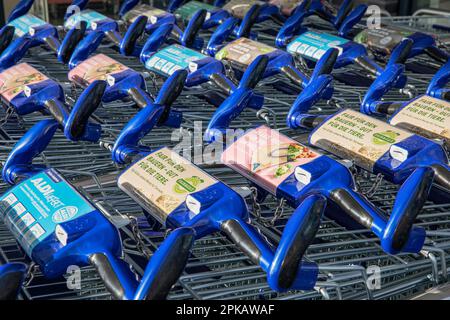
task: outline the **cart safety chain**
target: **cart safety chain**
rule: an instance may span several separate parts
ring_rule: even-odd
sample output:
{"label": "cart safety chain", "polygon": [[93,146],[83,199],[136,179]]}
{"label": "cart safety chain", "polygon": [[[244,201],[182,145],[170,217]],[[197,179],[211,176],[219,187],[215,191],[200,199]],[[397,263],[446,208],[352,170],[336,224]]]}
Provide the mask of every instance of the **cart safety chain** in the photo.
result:
{"label": "cart safety chain", "polygon": [[270,226],[274,226],[276,221],[282,217],[284,212],[285,204],[286,201],[285,198],[281,198],[281,199],[279,202],[279,204],[276,209],[273,217],[270,221]]}
{"label": "cart safety chain", "polygon": [[360,176],[360,172],[359,172],[357,167],[353,164],[349,167],[349,170],[353,176],[354,178],[355,186],[356,190],[354,191],[361,191],[361,186],[359,181],[358,178]]}
{"label": "cart safety chain", "polygon": [[309,68],[307,64],[305,59],[301,56],[299,55],[295,55],[294,58],[294,63],[295,67],[299,69],[304,72],[306,71],[309,72]]}
{"label": "cart safety chain", "polygon": [[442,140],[442,145],[441,143],[443,150],[444,148],[444,150],[448,155],[450,152],[450,150],[448,146],[446,145],[448,144],[443,143],[443,142]]}
{"label": "cart safety chain", "polygon": [[272,218],[266,218],[262,217],[261,213],[261,209],[260,205],[257,201],[257,190],[255,187],[249,188],[252,192],[252,205],[253,211],[257,221],[261,223],[263,226],[268,227],[272,227],[276,224],[274,223],[283,216],[285,204],[286,200],[283,198],[281,198],[275,210],[274,214]]}
{"label": "cart safety chain", "polygon": [[231,64],[227,61],[224,62],[225,69],[225,73],[228,78],[234,83],[236,84],[239,83],[238,79],[236,78],[235,73]]}
{"label": "cart safety chain", "polygon": [[334,107],[338,109],[343,109],[343,105],[342,107],[341,103],[345,103],[345,101],[346,100],[333,97],[329,100],[327,102],[328,105],[332,107]]}
{"label": "cart safety chain", "polygon": [[263,107],[259,110],[258,110],[256,114],[257,118],[264,120],[269,127],[276,129],[278,129],[276,118],[276,112],[271,109],[266,107]]}
{"label": "cart safety chain", "polygon": [[257,188],[255,187],[250,187],[250,189],[252,196],[252,210],[257,220],[261,220],[261,207],[257,200],[258,192]]}
{"label": "cart safety chain", "polygon": [[415,86],[408,84],[405,87],[399,90],[400,93],[403,94],[407,95],[410,99],[412,99],[418,95],[417,90]]}
{"label": "cart safety chain", "polygon": [[[154,73],[149,73],[149,77],[153,87],[154,91],[157,92],[159,91],[157,83],[156,76]],[[153,100],[155,100],[155,98],[154,94],[150,92],[150,95]]]}
{"label": "cart safety chain", "polygon": [[384,175],[380,173],[377,175],[373,184],[368,190],[361,193],[369,198],[370,198],[373,196],[374,196],[381,184],[384,179]]}
{"label": "cart safety chain", "polygon": [[13,107],[8,107],[6,111],[6,115],[1,119],[0,120],[0,127],[1,127],[7,123],[10,117],[14,114],[14,110]]}
{"label": "cart safety chain", "polygon": [[134,238],[136,242],[136,248],[149,260],[152,255],[151,251],[147,248],[140,232],[139,231],[138,222],[136,217],[131,215],[126,215],[130,220],[131,230]]}
{"label": "cart safety chain", "polygon": [[23,286],[25,287],[29,285],[32,281],[34,279],[35,275],[39,268],[39,267],[35,262],[31,262],[31,263],[27,271],[27,273],[25,277],[24,285]]}

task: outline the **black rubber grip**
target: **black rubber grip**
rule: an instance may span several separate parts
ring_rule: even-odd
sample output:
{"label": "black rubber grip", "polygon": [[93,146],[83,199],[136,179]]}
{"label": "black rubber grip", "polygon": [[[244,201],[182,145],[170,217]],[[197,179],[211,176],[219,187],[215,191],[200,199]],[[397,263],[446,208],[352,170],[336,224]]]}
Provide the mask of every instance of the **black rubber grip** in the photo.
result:
{"label": "black rubber grip", "polygon": [[403,104],[404,103],[386,102],[382,102],[384,103],[379,103],[376,108],[376,110],[377,112],[382,114],[391,115],[393,114],[400,109]]}
{"label": "black rubber grip", "polygon": [[261,253],[257,246],[252,240],[246,231],[242,227],[238,221],[234,220],[227,220],[221,224],[221,230],[242,250],[250,259],[255,264],[259,265],[260,261]]}
{"label": "black rubber grip", "polygon": [[119,39],[115,32],[111,31],[106,31],[105,34],[111,42],[117,46],[120,46],[121,40],[122,39]]}
{"label": "black rubber grip", "polygon": [[136,43],[138,39],[144,32],[148,21],[148,17],[144,16],[142,16],[138,17],[139,21],[135,25],[131,35],[125,39],[123,43],[124,45],[124,49],[125,55],[130,55],[133,53]]}
{"label": "black rubber grip", "polygon": [[338,29],[339,28],[347,16],[349,15],[353,8],[353,4],[351,4],[346,7],[344,12],[343,13],[335,23]]}
{"label": "black rubber grip", "polygon": [[250,15],[248,19],[244,20],[245,24],[245,25],[242,26],[241,33],[240,37],[249,37],[251,32],[251,29],[256,22],[256,20],[257,20],[261,10],[261,6],[256,4],[251,7],[254,8]]}
{"label": "black rubber grip", "polygon": [[316,73],[315,71],[316,76],[319,76],[325,74],[331,74],[333,70],[335,64],[339,54],[339,50],[335,48],[334,48],[326,61],[319,67],[321,67]]}
{"label": "black rubber grip", "polygon": [[179,70],[176,78],[169,78],[171,82],[166,81],[160,91],[156,99],[159,104],[166,106],[171,106],[181,93],[183,90],[187,75],[187,71],[183,70]]}
{"label": "black rubber grip", "polygon": [[[73,124],[70,129],[71,135],[76,138],[80,137],[83,133],[90,116],[98,108],[101,103],[104,91],[105,91],[107,84],[105,81],[97,81],[95,85],[91,85],[91,89],[88,95],[82,100],[78,100],[75,107],[76,107],[77,111],[73,119]],[[83,97],[83,95],[79,97]]]}
{"label": "black rubber grip", "polygon": [[373,75],[376,75],[377,73],[377,69],[365,59],[368,57],[364,56],[363,57],[359,57],[355,59],[355,63],[362,67],[362,68],[368,72]]}
{"label": "black rubber grip", "polygon": [[312,4],[312,1],[314,0],[306,0],[306,2],[304,6],[305,11],[308,11],[310,8]]}
{"label": "black rubber grip", "polygon": [[449,101],[450,101],[450,91],[448,91],[443,94],[443,99]]}
{"label": "black rubber grip", "polygon": [[415,189],[413,193],[408,195],[414,201],[410,201],[408,205],[405,209],[401,217],[400,221],[397,225],[393,234],[392,248],[398,251],[402,250],[409,238],[410,232],[418,214],[419,214],[423,207],[428,197],[429,192],[427,190],[430,186],[428,181],[432,181],[434,172],[431,170],[429,170],[420,182],[420,183]]}
{"label": "black rubber grip", "polygon": [[239,86],[251,89],[254,89],[259,82],[263,79],[266,68],[269,62],[269,57],[266,55],[261,55],[263,56],[258,56],[259,61],[256,62],[258,64],[254,67],[253,67],[255,62],[251,64],[250,64],[249,68],[252,67],[253,71],[250,76],[247,77],[247,73],[244,73],[244,75],[242,78]]}
{"label": "black rubber grip", "polygon": [[154,278],[158,280],[153,282],[148,292],[148,295],[144,298],[147,300],[165,300],[173,284],[177,281],[184,269],[189,257],[194,236],[193,234],[186,234],[176,239],[170,251],[165,255],[165,259]]}
{"label": "black rubber grip", "polygon": [[9,300],[16,300],[16,296],[18,292],[18,288],[20,288],[24,275],[22,272],[11,272],[1,278],[0,279],[0,301]]}
{"label": "black rubber grip", "polygon": [[0,54],[9,46],[12,41],[14,37],[15,28],[12,26],[4,26],[6,27],[2,28],[2,31],[0,35]]}
{"label": "black rubber grip", "polygon": [[84,36],[87,26],[87,22],[83,20],[79,22],[80,27],[79,28],[74,30],[67,41],[63,41],[61,44],[61,48],[60,49],[62,60],[64,64],[68,63],[71,57],[73,52],[77,46]]}
{"label": "black rubber grip", "polygon": [[288,77],[288,79],[289,79],[299,86],[302,87],[303,83],[303,79],[293,70],[291,66],[287,65],[281,68],[282,73]]}
{"label": "black rubber grip", "polygon": [[197,18],[194,22],[194,23],[190,28],[188,31],[189,33],[185,35],[185,42],[186,46],[191,46],[195,40],[195,38],[199,32],[204,23],[206,19],[207,14],[207,10],[202,9],[200,10],[199,10],[196,16]]}
{"label": "black rubber grip", "polygon": [[399,64],[405,64],[409,56],[414,43],[413,41],[409,40],[406,45],[405,44],[402,48],[402,50],[398,55],[396,61],[394,61],[394,63]]}
{"label": "black rubber grip", "polygon": [[107,256],[102,253],[95,253],[89,257],[90,263],[94,266],[98,273],[98,274],[103,281],[107,290],[111,293],[114,298],[120,300],[124,300],[125,296],[125,290],[122,285]]}
{"label": "black rubber grip", "polygon": [[425,48],[424,51],[427,55],[436,60],[442,63],[446,63],[448,59],[448,56],[444,54],[444,52],[435,46],[430,46],[432,47]]}
{"label": "black rubber grip", "polygon": [[44,40],[47,45],[52,51],[56,53],[57,52],[59,48],[59,44],[57,40],[53,37],[46,37]]}
{"label": "black rubber grip", "polygon": [[308,223],[303,223],[296,233],[293,242],[289,248],[281,265],[279,274],[278,283],[281,288],[287,289],[291,287],[297,276],[297,270],[306,251],[315,238],[320,226],[322,214],[326,206],[326,199],[324,198],[316,201],[309,211],[307,217],[304,218]]}
{"label": "black rubber grip", "polygon": [[232,90],[231,86],[229,84],[224,78],[217,74],[212,74],[210,77],[210,81],[214,83],[220,90],[229,95],[231,94]]}
{"label": "black rubber grip", "polygon": [[[373,219],[372,217],[361,205],[347,190],[343,189],[337,189],[332,191],[330,197],[335,204],[339,206],[342,210],[350,216],[356,221],[363,226],[369,229],[372,227]],[[376,210],[375,206],[373,210]]]}
{"label": "black rubber grip", "polygon": [[136,104],[139,108],[140,109],[142,109],[146,107],[147,105],[147,101],[146,97],[144,97],[142,92],[135,88],[130,88],[132,89],[129,89],[128,93],[131,98]]}
{"label": "black rubber grip", "polygon": [[53,100],[47,100],[45,103],[46,106],[48,111],[58,123],[62,126],[63,124],[64,119],[64,115],[63,110],[60,109],[63,108],[66,113],[67,114],[71,113],[70,112],[66,104],[59,104]]}
{"label": "black rubber grip", "polygon": [[442,187],[448,191],[450,194],[450,173],[447,168],[438,164],[434,164],[436,165],[432,165],[432,167],[434,171],[434,183]]}
{"label": "black rubber grip", "polygon": [[300,124],[302,127],[310,129],[313,129],[320,125],[326,118],[326,116],[322,115],[318,115],[320,116],[311,116],[303,117]]}

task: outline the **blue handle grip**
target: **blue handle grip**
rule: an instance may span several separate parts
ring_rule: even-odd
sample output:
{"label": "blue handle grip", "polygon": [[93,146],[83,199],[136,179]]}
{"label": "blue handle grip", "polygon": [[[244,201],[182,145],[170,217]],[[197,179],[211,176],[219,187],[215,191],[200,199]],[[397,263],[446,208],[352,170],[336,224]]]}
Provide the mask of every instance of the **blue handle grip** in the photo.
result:
{"label": "blue handle grip", "polygon": [[74,28],[68,31],[60,45],[57,51],[57,58],[61,63],[65,64],[69,62],[71,57],[73,54],[75,49],[80,42],[83,38],[85,34],[87,26],[86,21],[81,21],[79,27],[80,28]]}
{"label": "blue handle grip", "polygon": [[434,98],[446,99],[446,94],[449,90],[444,88],[450,80],[450,61],[449,61],[443,65],[433,77],[429,84],[428,88],[426,93],[431,96],[436,97]]}
{"label": "blue handle grip", "polygon": [[121,18],[129,11],[138,4],[140,0],[125,0],[122,4],[119,10],[119,17]]}
{"label": "blue handle grip", "polygon": [[202,29],[209,29],[218,26],[224,22],[224,21],[230,17],[230,13],[228,11],[220,9],[221,10],[215,10],[211,12],[211,15],[209,19],[205,21],[202,27]]}
{"label": "blue handle grip", "polygon": [[314,239],[319,228],[326,207],[327,199],[320,195],[310,195],[304,199],[300,205],[294,212],[285,227],[276,252],[270,267],[268,281],[271,287],[282,291],[290,289],[301,290],[305,290],[312,289],[316,283],[318,272],[317,267],[310,263],[307,267],[301,263],[302,257],[308,247]]}
{"label": "blue handle grip", "polygon": [[5,181],[10,184],[14,184],[20,177],[29,177],[46,167],[38,165],[33,165],[32,162],[35,157],[44,151],[50,142],[59,126],[59,123],[55,120],[43,120],[34,125],[30,130],[28,130],[16,144],[6,160],[2,170],[2,176]]}
{"label": "blue handle grip", "polygon": [[224,101],[216,111],[212,117],[205,132],[204,137],[205,141],[211,142],[214,141],[217,136],[223,134],[233,120],[240,115],[244,108],[248,107],[251,100],[254,95],[253,89],[263,76],[268,63],[269,59],[266,55],[260,55],[249,65],[242,78],[239,85],[231,95],[226,99]]}
{"label": "blue handle grip", "polygon": [[10,14],[7,20],[7,24],[14,20],[28,13],[34,2],[34,0],[21,0],[13,9]]}
{"label": "blue handle grip", "polygon": [[177,98],[181,93],[184,87],[185,82],[187,77],[187,70],[177,70],[165,81],[158,94],[155,100],[155,103],[167,106],[171,106]]}
{"label": "blue handle grip", "polygon": [[105,81],[97,80],[93,82],[85,89],[77,100],[65,122],[64,129],[64,133],[67,138],[73,141],[81,140],[95,142],[100,138],[101,132],[100,124],[88,123],[90,117],[100,104],[107,85]]}
{"label": "blue handle grip", "polygon": [[202,27],[207,15],[207,10],[201,9],[196,12],[190,19],[181,37],[180,41],[182,45],[187,47],[191,47],[195,44],[197,49],[201,49],[203,46],[203,40],[196,39],[198,33]]}
{"label": "blue handle grip", "polygon": [[19,38],[14,39],[11,43],[3,52],[0,57],[0,69],[3,70],[13,66],[20,60],[24,57],[29,48],[35,45],[35,41],[31,37],[27,36],[24,36]]}
{"label": "blue handle grip", "polygon": [[302,10],[297,9],[286,21],[279,31],[276,37],[275,42],[276,46],[280,48],[286,47],[292,38],[306,31],[302,24],[304,19],[309,15]]}
{"label": "blue handle grip", "polygon": [[164,111],[164,106],[153,104],[147,106],[136,114],[124,127],[116,140],[112,149],[112,158],[114,162],[121,164],[129,163],[132,157],[141,152],[148,152],[149,148],[139,145],[139,141],[153,129],[158,123]]}
{"label": "blue handle grip", "polygon": [[[398,195],[389,219],[376,207],[365,198],[358,193],[349,188],[342,188],[332,191],[330,196],[334,203],[357,222],[370,230],[380,239],[383,250],[390,254],[395,254],[402,252],[416,253],[420,251],[424,243],[425,233],[423,228],[413,227],[415,219],[428,195],[432,180],[429,176],[431,170],[428,170],[426,174],[421,175],[425,180],[413,185],[410,184]],[[418,201],[413,198],[405,197],[406,190],[419,197]],[[412,181],[418,176],[413,176],[413,179],[408,181],[416,183],[418,181]]]}
{"label": "blue handle grip", "polygon": [[102,31],[92,31],[85,37],[81,41],[75,48],[71,57],[69,61],[69,68],[72,69],[76,67],[80,63],[88,58],[100,45],[106,34]]}
{"label": "blue handle grip", "polygon": [[335,48],[331,48],[326,51],[326,52],[319,60],[316,64],[316,65],[312,74],[310,82],[312,82],[319,76],[332,73],[334,66],[337,60],[339,54],[339,50]]}
{"label": "blue handle grip", "polygon": [[211,36],[206,48],[206,52],[211,56],[214,56],[219,51],[221,46],[225,43],[228,38],[230,37],[239,21],[235,17],[230,17],[223,22],[214,32]]}
{"label": "blue handle grip", "polygon": [[349,16],[352,11],[353,1],[351,0],[344,0],[339,7],[339,9],[335,17],[333,17],[329,11],[323,6],[319,9],[319,10],[323,12],[330,13],[328,17],[334,25],[338,29],[342,24],[345,19]]}
{"label": "blue handle grip", "polygon": [[184,2],[184,0],[171,0],[168,5],[167,8],[168,12],[173,12],[181,6]]}
{"label": "blue handle grip", "polygon": [[383,72],[372,84],[369,88],[365,96],[361,105],[360,111],[366,114],[380,114],[378,105],[381,101],[383,96],[388,93],[404,72],[405,68],[403,65],[397,64],[396,65],[392,65]]}
{"label": "blue handle grip", "polygon": [[165,42],[171,33],[173,28],[173,24],[163,24],[154,31],[149,37],[143,47],[140,56],[140,60],[144,65],[148,59],[150,59],[153,54],[158,51],[158,50]]}
{"label": "blue handle grip", "polygon": [[405,38],[407,39],[404,39],[396,46],[391,54],[390,58],[386,67],[387,68],[388,68],[393,65],[398,64],[405,64],[405,63],[409,56],[414,43],[411,39]]}
{"label": "blue handle grip", "polygon": [[177,70],[167,79],[163,86],[154,103],[150,103],[132,118],[123,129],[116,140],[112,149],[112,158],[114,162],[123,164],[129,162],[131,157],[141,152],[148,152],[149,148],[139,145],[139,141],[153,129],[156,125],[163,124],[170,124],[175,117],[179,120],[179,114],[170,112],[170,106],[181,92],[187,75],[186,70]]}
{"label": "blue handle grip", "polygon": [[243,37],[250,37],[251,29],[255,23],[256,23],[262,9],[260,5],[256,4],[255,4],[248,10],[243,19],[237,28],[238,29],[234,31],[236,37],[238,38]]}
{"label": "blue handle grip", "polygon": [[147,16],[139,16],[129,27],[126,32],[121,42],[120,41],[119,49],[120,53],[126,56],[130,56],[130,55],[138,57],[142,51],[142,47],[137,45],[137,41],[141,35],[145,32],[145,30],[148,20]]}
{"label": "blue handle grip", "polygon": [[287,124],[289,128],[296,129],[302,127],[302,118],[303,114],[308,112],[323,96],[332,83],[333,78],[329,75],[322,75],[314,79],[310,84],[309,83],[306,87],[297,98],[294,103],[289,112],[287,118]]}
{"label": "blue handle grip", "polygon": [[[363,4],[361,4],[351,11],[350,14],[346,15],[344,19],[340,25],[337,25],[338,29],[338,35],[342,37],[347,37],[348,34],[355,25],[361,21],[361,20],[364,16],[367,10],[368,6]],[[343,7],[342,5],[341,8]]]}
{"label": "blue handle grip", "polygon": [[89,262],[96,270],[100,278],[104,282],[105,286],[115,299],[124,300],[131,300],[136,292],[137,285],[136,276],[131,270],[129,265],[125,261],[105,249],[104,251],[94,253],[89,255]]}
{"label": "blue handle grip", "polygon": [[7,300],[14,300],[16,299],[24,280],[27,272],[27,266],[22,263],[8,263],[4,265],[0,265],[0,301]]}
{"label": "blue handle grip", "polygon": [[[421,249],[425,240],[425,231],[421,228],[414,228],[412,227],[418,214],[419,214],[428,197],[433,182],[434,172],[432,168],[421,167],[416,169],[405,181],[399,190],[388,222],[384,231],[382,243],[383,249],[388,252],[419,252]],[[412,231],[415,235],[414,239],[410,237]]]}
{"label": "blue handle grip", "polygon": [[14,36],[15,28],[12,26],[6,25],[0,29],[0,56],[6,48],[10,45],[13,40]]}
{"label": "blue handle grip", "polygon": [[103,250],[89,255],[89,261],[96,269],[99,275],[114,298],[124,300],[160,300],[165,299],[171,288],[178,279],[186,265],[195,236],[194,230],[189,228],[178,228],[170,233],[153,255],[148,263],[142,279],[138,282],[135,275],[131,270],[129,265],[122,259],[117,254],[113,254],[107,250]]}
{"label": "blue handle grip", "polygon": [[195,236],[194,230],[190,228],[178,228],[171,232],[151,258],[150,262],[148,263],[143,276],[134,296],[134,300],[160,300],[165,299],[172,286],[178,279],[184,269],[194,242]]}

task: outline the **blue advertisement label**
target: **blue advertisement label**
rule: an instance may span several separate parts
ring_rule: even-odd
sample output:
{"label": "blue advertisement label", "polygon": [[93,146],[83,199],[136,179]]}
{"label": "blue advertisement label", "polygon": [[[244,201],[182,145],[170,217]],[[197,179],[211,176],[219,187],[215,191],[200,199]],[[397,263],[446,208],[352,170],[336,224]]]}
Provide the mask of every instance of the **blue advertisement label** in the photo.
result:
{"label": "blue advertisement label", "polygon": [[14,26],[15,30],[15,36],[17,37],[21,37],[26,34],[29,33],[30,28],[47,24],[45,21],[31,14],[26,14],[14,20],[7,25]]}
{"label": "blue advertisement label", "polygon": [[343,38],[328,34],[313,32],[309,31],[304,33],[291,42],[287,47],[287,51],[292,54],[297,54],[315,61],[319,60],[330,48],[335,48],[339,49],[340,54],[343,50],[338,46],[340,46],[350,41]]}
{"label": "blue advertisement label", "polygon": [[167,47],[159,51],[152,56],[151,59],[147,60],[145,64],[146,68],[150,70],[160,74],[169,75],[173,74],[177,70],[182,69],[186,69],[190,67],[192,62],[200,60],[206,58],[207,56],[200,53],[191,49],[176,44]]}
{"label": "blue advertisement label", "polygon": [[56,171],[52,169],[48,169],[22,182],[8,191],[4,195],[0,197],[0,216],[18,241],[30,257],[34,248],[49,236],[54,233],[58,224],[76,219],[95,210],[96,209]]}
{"label": "blue advertisement label", "polygon": [[71,29],[77,25],[78,25],[80,21],[86,21],[88,30],[89,29],[93,29],[92,24],[93,23],[104,20],[109,19],[108,17],[101,14],[95,11],[91,10],[84,10],[82,11],[74,14],[67,19],[64,25],[65,29]]}

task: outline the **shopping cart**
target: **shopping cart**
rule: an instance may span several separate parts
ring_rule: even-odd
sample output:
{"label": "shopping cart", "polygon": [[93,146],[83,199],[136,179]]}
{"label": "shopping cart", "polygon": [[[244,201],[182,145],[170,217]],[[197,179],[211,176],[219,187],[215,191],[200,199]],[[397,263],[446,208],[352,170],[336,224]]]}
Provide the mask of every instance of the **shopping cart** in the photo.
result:
{"label": "shopping cart", "polygon": [[[250,300],[333,299],[404,299],[447,281],[450,261],[450,204],[437,205],[429,201],[418,218],[418,224],[426,228],[428,236],[424,250],[418,255],[405,254],[390,256],[384,253],[377,240],[366,230],[347,230],[331,220],[324,219],[314,243],[307,250],[306,259],[319,263],[320,275],[315,290],[280,293],[273,292],[268,286],[265,273],[248,259],[234,244],[221,234],[215,234],[197,241],[185,270],[169,295],[168,299],[246,299]],[[59,169],[113,221],[120,228],[123,239],[125,259],[141,275],[146,262],[164,239],[168,231],[155,221],[146,221],[139,205],[117,188],[116,178],[121,169],[112,163],[109,151],[91,143],[70,143],[61,134],[57,134],[49,147],[37,161]],[[32,266],[21,294],[21,299],[111,299],[93,268],[80,269],[81,283],[77,286],[77,271],[57,280],[50,281]],[[303,142],[307,139],[306,133],[289,130],[284,119],[299,91],[280,76],[262,81],[256,89],[266,97],[264,109],[258,113],[246,109],[232,124],[233,128],[247,129],[258,124],[266,124]],[[203,164],[202,168],[243,194],[252,213],[254,224],[270,242],[277,244],[292,210],[279,201],[269,197],[262,205],[255,202],[255,194],[244,177],[219,164]],[[206,98],[216,93],[206,86],[184,90],[174,107],[184,112],[183,130],[191,131],[197,127],[205,128],[215,109]],[[4,161],[14,144],[30,127],[45,116],[28,115],[19,118],[5,110],[0,110],[0,162]],[[104,104],[93,116],[101,122],[105,132],[103,142],[113,142],[123,126],[136,112],[127,101]],[[384,181],[382,177],[354,170],[360,190],[379,207],[389,211],[395,198],[397,187]],[[349,86],[336,80],[334,99],[330,102],[321,102],[310,112],[320,114],[329,114],[342,107],[359,108],[367,87]],[[67,81],[67,67],[54,63],[51,56],[36,50],[25,60],[58,80],[65,86],[69,101],[75,99],[81,92]],[[4,226],[0,225],[0,260],[30,262]],[[181,129],[168,133],[167,129],[157,128],[142,140],[145,145],[156,147],[163,145],[175,146],[180,142],[176,139]],[[425,30],[430,27],[428,18],[419,17],[389,18],[389,23]],[[411,87],[408,93],[423,92],[427,85],[428,75],[418,75],[408,72]],[[138,60],[119,56],[105,45],[100,51],[139,71],[146,72]],[[273,25],[265,21],[257,26],[260,39],[268,43],[274,43]],[[149,91],[156,93],[162,82],[151,75],[146,74]],[[404,93],[394,91],[385,98],[394,100]],[[312,26],[326,29],[326,25],[316,24],[312,16]],[[344,73],[354,70],[350,68],[337,71]],[[8,187],[1,182],[0,192]],[[188,150],[201,147],[201,143]]]}

